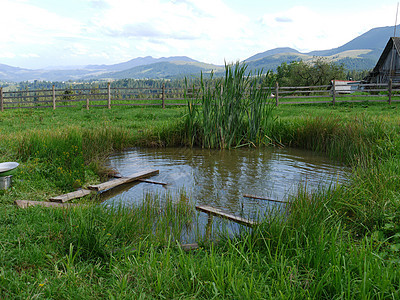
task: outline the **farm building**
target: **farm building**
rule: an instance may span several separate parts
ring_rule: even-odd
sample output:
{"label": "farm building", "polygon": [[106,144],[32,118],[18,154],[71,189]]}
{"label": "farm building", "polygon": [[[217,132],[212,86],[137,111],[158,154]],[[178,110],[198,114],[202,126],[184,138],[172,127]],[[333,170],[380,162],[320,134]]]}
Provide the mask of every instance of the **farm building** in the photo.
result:
{"label": "farm building", "polygon": [[371,72],[364,80],[370,83],[388,83],[391,78],[393,83],[400,83],[400,37],[391,37],[388,42],[377,63],[375,67]]}
{"label": "farm building", "polygon": [[353,81],[335,80],[331,80],[331,85],[330,89],[332,92],[333,88],[333,84],[335,83],[335,89],[336,93],[340,93],[345,94],[352,93],[356,91],[358,91],[359,87],[360,81]]}

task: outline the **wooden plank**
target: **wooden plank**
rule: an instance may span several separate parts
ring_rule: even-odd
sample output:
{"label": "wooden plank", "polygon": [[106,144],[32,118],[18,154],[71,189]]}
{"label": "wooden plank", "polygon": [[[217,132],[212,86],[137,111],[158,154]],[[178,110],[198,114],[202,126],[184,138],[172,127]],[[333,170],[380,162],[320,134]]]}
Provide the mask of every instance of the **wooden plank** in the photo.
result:
{"label": "wooden plank", "polygon": [[282,203],[286,204],[290,204],[290,202],[286,201],[276,200],[267,198],[254,195],[244,194],[243,197],[255,199],[262,200],[264,200],[272,202]]}
{"label": "wooden plank", "polygon": [[199,248],[199,247],[198,243],[195,243],[191,244],[181,244],[180,246],[182,250],[187,252],[188,251],[195,250]]}
{"label": "wooden plank", "polygon": [[96,185],[91,185],[87,187],[91,190],[102,191],[107,190],[120,185],[134,181],[141,179],[159,174],[159,170],[146,170],[136,173],[132,174],[129,176],[116,179]]}
{"label": "wooden plank", "polygon": [[[167,183],[155,181],[144,179],[139,179],[138,181],[152,184],[156,184],[165,186],[168,185]],[[113,175],[113,177],[118,178],[122,178],[124,177],[118,174],[114,174],[116,175]]]}
{"label": "wooden plank", "polygon": [[208,214],[224,218],[237,223],[247,226],[251,227],[257,225],[257,222],[227,213],[217,208],[215,208],[208,206],[196,206],[195,209]]}
{"label": "wooden plank", "polygon": [[310,86],[294,87],[280,87],[280,89],[302,89],[317,88],[327,88],[332,86],[330,85],[321,85],[317,86]]}
{"label": "wooden plank", "polygon": [[64,194],[59,196],[53,197],[49,199],[50,201],[55,202],[64,203],[69,201],[75,199],[81,198],[88,195],[92,193],[92,190],[82,189],[70,193]]}
{"label": "wooden plank", "polygon": [[160,185],[164,186],[168,185],[167,183],[154,181],[149,180],[145,179],[139,179],[139,181],[147,183]]}
{"label": "wooden plank", "polygon": [[50,202],[44,201],[40,201],[20,200],[16,200],[15,203],[19,208],[27,208],[31,206],[54,207],[52,208],[66,208],[70,207],[75,206],[75,204],[61,203]]}

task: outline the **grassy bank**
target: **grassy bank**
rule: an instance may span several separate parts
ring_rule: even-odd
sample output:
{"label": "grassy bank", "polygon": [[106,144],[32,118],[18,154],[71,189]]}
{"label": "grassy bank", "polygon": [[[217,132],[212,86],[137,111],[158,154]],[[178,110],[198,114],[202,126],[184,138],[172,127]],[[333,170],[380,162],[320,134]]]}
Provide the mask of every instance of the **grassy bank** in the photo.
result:
{"label": "grassy bank", "polygon": [[310,194],[306,192],[298,194],[286,217],[272,215],[256,230],[233,239],[224,238],[216,245],[200,240],[200,249],[189,252],[180,249],[174,238],[189,225],[193,215],[192,207],[181,201],[161,204],[152,199],[131,210],[112,211],[96,206],[79,207],[68,210],[37,209],[17,210],[11,203],[17,199],[41,200],[101,179],[99,175],[109,172],[101,169],[105,154],[128,147],[144,145],[178,145],[182,140],[183,109],[125,108],[82,110],[67,109],[28,111],[7,111],[0,117],[0,159],[21,162],[13,188],[0,194],[0,244],[2,248],[0,268],[0,294],[2,298],[184,298],[227,298],[231,299],[302,298],[330,299],[335,298],[398,298],[400,279],[398,265],[400,220],[399,208],[400,192],[400,119],[397,113],[398,107],[384,104],[343,104],[333,107],[323,105],[301,106],[281,106],[275,111],[277,118],[269,133],[273,142],[327,153],[354,168],[351,184]]}

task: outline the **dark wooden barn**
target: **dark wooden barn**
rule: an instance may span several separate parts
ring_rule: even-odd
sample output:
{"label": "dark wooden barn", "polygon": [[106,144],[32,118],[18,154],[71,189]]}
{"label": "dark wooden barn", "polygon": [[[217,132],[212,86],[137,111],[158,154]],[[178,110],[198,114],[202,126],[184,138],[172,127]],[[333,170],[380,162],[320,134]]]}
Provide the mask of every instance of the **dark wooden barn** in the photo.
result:
{"label": "dark wooden barn", "polygon": [[400,83],[400,37],[391,37],[388,42],[377,63],[374,68],[365,80],[370,83],[388,83],[391,78],[393,83]]}

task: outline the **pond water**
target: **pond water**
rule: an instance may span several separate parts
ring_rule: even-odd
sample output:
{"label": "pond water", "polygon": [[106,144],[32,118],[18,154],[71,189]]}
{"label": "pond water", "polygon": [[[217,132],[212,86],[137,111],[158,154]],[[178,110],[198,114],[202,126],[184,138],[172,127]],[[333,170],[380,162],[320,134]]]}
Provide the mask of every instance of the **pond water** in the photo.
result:
{"label": "pond water", "polygon": [[182,192],[195,204],[208,205],[236,215],[240,215],[252,218],[261,215],[272,207],[281,208],[283,204],[269,201],[244,198],[243,194],[250,194],[277,200],[287,201],[302,188],[310,192],[320,188],[345,182],[350,170],[342,165],[322,155],[309,151],[288,148],[282,149],[271,148],[257,149],[216,150],[178,148],[138,148],[120,153],[116,153],[109,158],[109,165],[116,169],[121,175],[126,176],[145,169],[158,169],[160,173],[148,180],[168,183],[164,186],[141,182],[116,190],[117,196],[107,194],[106,204],[121,205],[130,205],[143,201],[144,195],[148,193],[154,193],[160,196],[169,194],[173,196]]}

